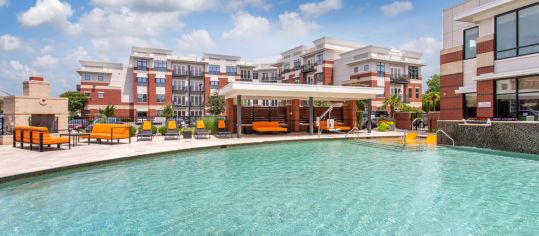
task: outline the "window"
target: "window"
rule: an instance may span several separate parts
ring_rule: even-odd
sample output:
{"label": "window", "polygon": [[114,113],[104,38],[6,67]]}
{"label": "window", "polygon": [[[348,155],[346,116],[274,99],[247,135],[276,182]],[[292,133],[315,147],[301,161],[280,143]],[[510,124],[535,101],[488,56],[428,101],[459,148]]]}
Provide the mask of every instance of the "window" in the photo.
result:
{"label": "window", "polygon": [[166,82],[165,78],[155,78],[156,87],[165,87],[165,80]]}
{"label": "window", "polygon": [[464,118],[475,118],[477,114],[477,94],[475,93],[466,93],[468,94],[464,94]]}
{"label": "window", "polygon": [[156,94],[156,102],[163,103],[161,102],[165,102],[165,95],[163,94]]}
{"label": "window", "polygon": [[366,72],[370,71],[369,65],[364,65],[364,71]]}
{"label": "window", "polygon": [[318,65],[322,65],[323,63],[323,53],[319,53],[317,54],[316,55],[316,64]]}
{"label": "window", "polygon": [[147,68],[147,60],[145,59],[138,59],[137,62],[137,69],[140,70],[146,70]]}
{"label": "window", "polygon": [[240,78],[243,79],[251,79],[251,71],[249,70],[241,70],[240,73]]}
{"label": "window", "polygon": [[137,94],[137,101],[140,102],[147,102],[147,94]]}
{"label": "window", "polygon": [[409,66],[408,69],[408,74],[411,80],[412,79],[417,79],[415,80],[419,79],[419,68],[416,66]]}
{"label": "window", "polygon": [[145,77],[137,77],[137,85],[140,86],[147,86],[147,78]]}
{"label": "window", "polygon": [[91,76],[89,75],[84,75],[84,77],[83,77],[85,81],[87,81],[91,80]]}
{"label": "window", "polygon": [[100,99],[103,99],[104,97],[104,92],[98,92],[97,95],[99,96],[96,96]]}
{"label": "window", "polygon": [[157,71],[166,71],[167,69],[167,61],[155,60],[154,61],[154,70]]}
{"label": "window", "polygon": [[219,81],[210,81],[210,88],[213,89],[218,89],[219,83]]}
{"label": "window", "polygon": [[384,77],[385,75],[385,64],[381,62],[378,62],[377,65],[377,76],[380,77]]}
{"label": "window", "polygon": [[85,92],[84,95],[88,98],[92,97],[91,96],[91,93],[87,92]]}
{"label": "window", "polygon": [[294,65],[294,70],[296,70],[300,69],[301,64],[301,60],[300,59],[296,59],[296,61],[295,59],[293,63]]}
{"label": "window", "polygon": [[420,96],[420,92],[419,88],[416,88],[415,91],[415,98],[419,98]]}
{"label": "window", "polygon": [[501,15],[496,18],[496,58],[500,59],[524,55],[535,53],[539,53],[539,27],[536,26],[539,21],[539,5],[534,5],[529,7],[528,7]]}
{"label": "window", "polygon": [[413,96],[412,91],[413,91],[412,88],[408,88],[408,98],[412,98],[412,94]]}
{"label": "window", "polygon": [[237,67],[233,66],[226,66],[226,72],[228,76],[236,76],[237,74]]}
{"label": "window", "polygon": [[358,67],[354,67],[354,73],[358,73],[359,72],[359,68]]}
{"label": "window", "polygon": [[220,65],[209,65],[209,74],[215,75],[219,75],[220,73]]}
{"label": "window", "polygon": [[98,81],[102,81],[100,82],[104,81],[104,76],[102,75],[98,75]]}
{"label": "window", "polygon": [[289,70],[290,68],[290,63],[285,63],[283,66],[284,70]]}
{"label": "window", "polygon": [[469,59],[477,57],[476,56],[476,52],[477,40],[479,32],[479,28],[478,27],[474,27],[466,30],[464,30],[464,60]]}

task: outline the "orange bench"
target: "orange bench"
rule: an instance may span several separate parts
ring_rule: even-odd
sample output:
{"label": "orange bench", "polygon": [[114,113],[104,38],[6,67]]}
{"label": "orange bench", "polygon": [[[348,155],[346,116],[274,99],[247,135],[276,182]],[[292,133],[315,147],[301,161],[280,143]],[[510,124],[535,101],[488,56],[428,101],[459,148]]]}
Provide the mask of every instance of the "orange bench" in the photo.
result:
{"label": "orange bench", "polygon": [[16,126],[14,130],[13,141],[13,147],[16,147],[16,143],[20,143],[21,150],[24,146],[24,142],[30,144],[30,150],[33,150],[33,144],[39,145],[39,151],[42,152],[43,150],[43,146],[46,145],[50,146],[55,144],[59,149],[61,144],[68,144],[70,150],[71,146],[71,142],[70,137],[55,137],[51,136],[49,132],[47,127],[27,126]]}
{"label": "orange bench", "polygon": [[253,122],[252,125],[252,130],[257,132],[264,133],[278,133],[287,132],[288,130],[287,128],[281,127],[280,128],[279,122]]}
{"label": "orange bench", "polygon": [[94,125],[90,134],[90,139],[96,139],[100,144],[102,139],[109,141],[117,140],[119,142],[120,139],[129,139],[129,143],[131,143],[131,138],[130,129],[131,129],[129,125],[119,124],[94,124]]}
{"label": "orange bench", "polygon": [[[349,131],[351,128],[352,127],[346,126],[337,125],[335,121],[334,128],[341,131]],[[330,131],[327,121],[320,121],[320,129],[324,131]],[[318,125],[317,127],[315,122],[315,128],[318,128]]]}

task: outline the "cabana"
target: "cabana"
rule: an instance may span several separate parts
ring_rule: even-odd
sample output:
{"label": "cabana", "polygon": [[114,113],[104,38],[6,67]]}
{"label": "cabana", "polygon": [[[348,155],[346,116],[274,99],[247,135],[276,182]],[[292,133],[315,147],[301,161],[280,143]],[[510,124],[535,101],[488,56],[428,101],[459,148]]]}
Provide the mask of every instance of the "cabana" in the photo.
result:
{"label": "cabana", "polygon": [[[314,112],[314,100],[322,101],[341,102],[346,106],[350,110],[344,115],[355,121],[356,109],[355,100],[368,99],[368,117],[371,118],[372,106],[372,99],[376,98],[379,94],[384,94],[383,88],[377,87],[359,87],[343,86],[321,85],[290,84],[286,83],[257,83],[233,82],[225,86],[219,90],[219,95],[224,96],[227,104],[226,108],[227,120],[230,122],[228,127],[235,127],[238,138],[241,137],[242,123],[241,119],[242,109],[241,102],[237,103],[235,113],[234,110],[234,99],[240,101],[243,99],[276,100],[305,100],[309,101],[309,132],[312,136],[314,132],[313,120]],[[368,131],[370,134],[371,128],[371,122],[368,118]],[[293,104],[299,109],[299,102]],[[241,118],[236,119],[237,116]]]}

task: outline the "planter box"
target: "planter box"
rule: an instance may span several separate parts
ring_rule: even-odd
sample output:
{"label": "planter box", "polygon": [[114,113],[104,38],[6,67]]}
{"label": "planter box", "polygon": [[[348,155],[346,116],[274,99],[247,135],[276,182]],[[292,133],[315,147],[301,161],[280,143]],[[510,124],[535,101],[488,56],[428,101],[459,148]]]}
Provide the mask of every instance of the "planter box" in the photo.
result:
{"label": "planter box", "polygon": [[192,131],[183,131],[183,139],[192,139],[193,133]]}

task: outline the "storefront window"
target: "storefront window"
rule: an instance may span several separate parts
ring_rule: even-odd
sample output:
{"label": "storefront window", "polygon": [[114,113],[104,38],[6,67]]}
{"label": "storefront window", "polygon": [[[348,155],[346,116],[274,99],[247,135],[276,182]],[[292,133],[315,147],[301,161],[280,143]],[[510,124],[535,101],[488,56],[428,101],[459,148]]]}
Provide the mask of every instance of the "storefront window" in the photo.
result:
{"label": "storefront window", "polygon": [[528,119],[539,120],[539,76],[533,76],[529,77],[525,77],[513,79],[496,80],[496,116],[499,118],[516,118],[520,120],[526,120]]}
{"label": "storefront window", "polygon": [[477,94],[475,93],[469,93],[464,95],[464,118],[475,118],[477,114]]}

